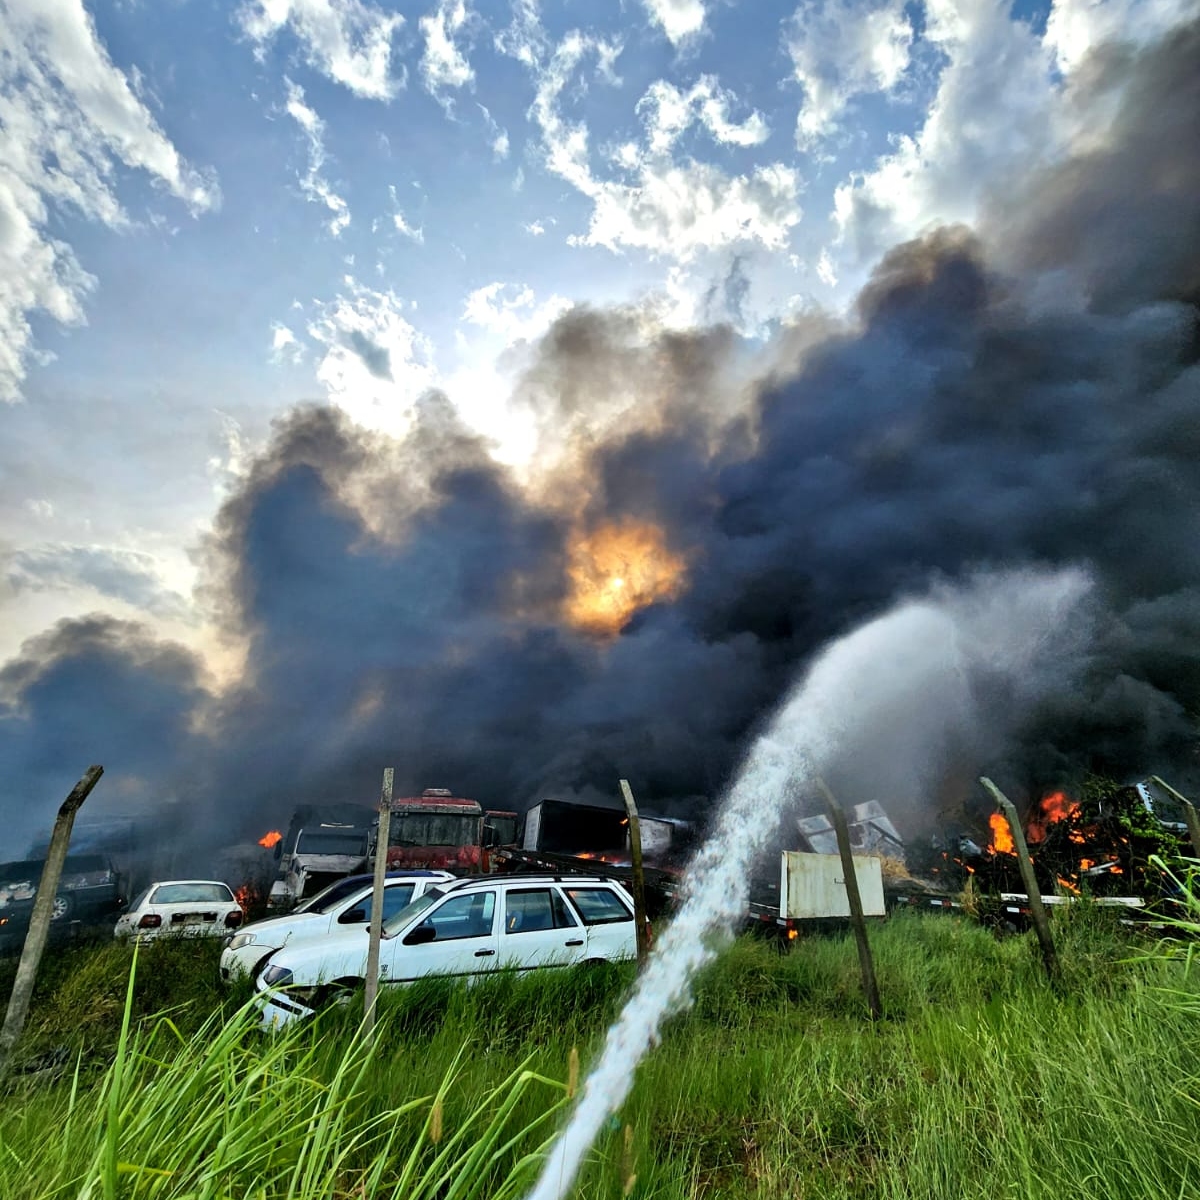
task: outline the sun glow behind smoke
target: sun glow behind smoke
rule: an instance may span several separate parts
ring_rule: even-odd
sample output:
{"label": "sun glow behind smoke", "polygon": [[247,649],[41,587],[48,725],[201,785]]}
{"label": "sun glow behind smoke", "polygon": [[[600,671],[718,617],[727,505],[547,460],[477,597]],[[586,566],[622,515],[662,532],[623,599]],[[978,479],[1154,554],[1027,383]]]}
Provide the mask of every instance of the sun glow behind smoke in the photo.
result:
{"label": "sun glow behind smoke", "polygon": [[663,532],[650,523],[627,521],[602,526],[593,532],[579,535],[570,546],[568,568],[570,591],[565,607],[566,617],[576,627],[592,633],[615,636],[637,611],[657,601],[672,599],[680,593],[687,567],[686,560],[667,546]]}

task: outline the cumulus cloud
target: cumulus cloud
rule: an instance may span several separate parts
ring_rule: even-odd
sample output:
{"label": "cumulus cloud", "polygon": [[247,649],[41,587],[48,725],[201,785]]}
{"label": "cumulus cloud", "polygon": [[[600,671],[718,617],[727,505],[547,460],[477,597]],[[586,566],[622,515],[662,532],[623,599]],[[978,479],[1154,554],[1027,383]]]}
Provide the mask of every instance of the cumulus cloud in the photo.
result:
{"label": "cumulus cloud", "polygon": [[389,185],[389,192],[393,206],[392,223],[397,232],[415,242],[422,245],[424,241],[424,232],[422,227],[413,226],[405,216],[399,205],[397,191],[394,185]]}
{"label": "cumulus cloud", "polygon": [[903,0],[886,0],[878,5],[872,0],[865,6],[852,0],[810,0],[796,11],[787,29],[786,44],[796,79],[804,88],[804,102],[797,120],[797,143],[804,149],[835,130],[848,102],[859,93],[892,91],[908,69],[914,32]]}
{"label": "cumulus cloud", "polygon": [[306,328],[308,336],[321,348],[315,372],[331,401],[365,427],[395,432],[406,429],[414,401],[436,381],[431,342],[405,318],[406,304],[393,290],[375,291],[347,276],[344,291],[322,306]]}
{"label": "cumulus cloud", "polygon": [[706,9],[703,0],[645,0],[646,7],[653,23],[660,27],[670,42],[677,46],[700,33],[703,28],[706,17]]}
{"label": "cumulus cloud", "polygon": [[533,289],[526,285],[505,283],[497,281],[476,289],[469,294],[464,305],[463,321],[500,335],[508,342],[530,339],[542,335],[554,321],[571,307],[571,302],[561,295],[553,295],[539,304]]}
{"label": "cumulus cloud", "polygon": [[923,37],[944,61],[935,96],[918,131],[895,139],[895,150],[836,188],[834,216],[846,253],[859,264],[871,263],[888,245],[940,223],[970,222],[990,190],[1038,165],[1061,159],[1079,148],[1101,145],[1121,89],[1113,88],[1104,104],[1089,92],[1088,53],[1116,33],[1128,47],[1148,44],[1195,9],[1192,0],[1056,0],[1041,37],[1031,25],[1011,19],[1010,7],[999,0],[927,0]]}
{"label": "cumulus cloud", "polygon": [[619,175],[606,178],[593,171],[586,123],[565,118],[560,108],[562,94],[586,59],[595,56],[601,76],[609,75],[619,47],[573,31],[567,35],[537,74],[538,85],[532,112],[542,135],[546,167],[593,201],[588,232],[568,239],[575,245],[603,246],[611,250],[640,249],[654,256],[688,262],[701,253],[752,241],[772,250],[786,246],[790,229],[801,219],[797,199],[801,183],[795,170],[781,163],[762,164],[746,174],[733,174],[715,164],[690,157],[676,159],[671,152],[682,133],[697,123],[719,142],[735,145],[756,145],[767,137],[766,121],[755,111],[738,123],[729,116],[737,99],[707,75],[686,93],[665,82],[654,83],[638,105],[646,127],[645,144],[629,143],[614,148],[609,156]]}
{"label": "cumulus cloud", "polygon": [[449,89],[460,89],[472,83],[475,77],[473,70],[456,40],[464,31],[471,16],[463,0],[440,0],[436,10],[419,20],[419,25],[425,44],[420,70],[426,91],[445,102],[445,92]]}
{"label": "cumulus cloud", "polygon": [[133,550],[98,545],[52,544],[26,548],[11,554],[5,567],[6,583],[16,592],[26,591],[39,592],[77,589],[82,588],[128,604],[156,617],[179,620],[188,618],[192,610],[187,599],[164,584],[160,565],[153,555]]}
{"label": "cumulus cloud", "polygon": [[297,123],[305,135],[308,151],[308,165],[300,180],[302,191],[309,200],[324,205],[331,214],[326,227],[337,238],[352,221],[347,203],[334,189],[322,173],[326,158],[324,146],[324,123],[314,110],[305,103],[304,90],[290,79],[286,79],[287,97],[286,111]]}
{"label": "cumulus cloud", "polygon": [[510,144],[508,132],[496,122],[487,106],[480,104],[478,106],[483,117],[490,137],[493,156],[496,161],[501,161],[507,158],[510,150]]}
{"label": "cumulus cloud", "polygon": [[273,322],[271,328],[272,332],[271,351],[271,359],[278,363],[287,361],[294,362],[300,362],[304,356],[303,348],[295,334],[291,329],[280,322]]}
{"label": "cumulus cloud", "polygon": [[309,66],[361,97],[386,100],[395,95],[405,82],[403,66],[392,72],[393,38],[404,23],[404,16],[358,0],[251,0],[237,14],[241,29],[255,44],[258,57],[265,57],[267,48],[286,28],[296,39]]}
{"label": "cumulus cloud", "polygon": [[647,149],[652,154],[666,154],[693,124],[700,124],[718,143],[742,147],[761,144],[770,134],[764,117],[756,110],[740,122],[731,119],[730,110],[738,102],[731,92],[721,87],[714,76],[704,75],[686,92],[663,79],[653,83],[638,103],[637,109],[647,127]]}
{"label": "cumulus cloud", "polygon": [[0,401],[17,399],[30,362],[45,356],[35,348],[29,317],[38,311],[65,325],[85,322],[85,298],[98,282],[83,267],[71,246],[52,232],[56,212],[72,209],[87,219],[117,229],[131,224],[116,190],[114,175],[119,167],[144,173],[197,214],[220,203],[215,177],[190,166],[161,129],[125,74],[113,64],[80,0],[44,0],[40,3],[0,6],[0,88]]}

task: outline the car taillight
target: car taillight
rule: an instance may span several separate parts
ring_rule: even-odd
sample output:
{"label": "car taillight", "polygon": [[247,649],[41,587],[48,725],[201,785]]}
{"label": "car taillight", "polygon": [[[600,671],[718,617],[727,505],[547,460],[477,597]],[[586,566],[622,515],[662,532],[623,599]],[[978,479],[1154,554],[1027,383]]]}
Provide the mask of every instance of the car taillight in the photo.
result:
{"label": "car taillight", "polygon": [[160,927],[162,923],[162,919],[159,914],[147,913],[140,918],[138,925],[139,928],[156,928]]}
{"label": "car taillight", "polygon": [[243,917],[243,912],[239,910],[235,910],[228,913],[225,918],[225,926],[231,928],[237,928],[242,923]]}

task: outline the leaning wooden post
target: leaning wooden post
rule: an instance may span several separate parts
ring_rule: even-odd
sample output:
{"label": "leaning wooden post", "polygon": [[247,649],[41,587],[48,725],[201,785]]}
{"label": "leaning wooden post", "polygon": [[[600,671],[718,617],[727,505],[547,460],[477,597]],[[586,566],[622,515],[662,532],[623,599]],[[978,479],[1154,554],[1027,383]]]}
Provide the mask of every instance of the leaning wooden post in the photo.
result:
{"label": "leaning wooden post", "polygon": [[620,785],[629,822],[633,898],[635,911],[635,930],[638,963],[644,963],[649,951],[649,944],[645,897],[645,886],[638,810],[628,780],[620,779]]}
{"label": "leaning wooden post", "polygon": [[1009,825],[1018,861],[1022,879],[1025,885],[1034,926],[1040,945],[1047,975],[1054,979],[1058,970],[1058,961],[1045,907],[1042,900],[1022,826],[1014,806],[989,778],[981,777],[980,782],[991,795],[1001,809]]}
{"label": "leaning wooden post", "polygon": [[375,854],[372,901],[365,986],[363,1028],[368,1039],[374,1035],[376,1001],[378,992],[380,948],[392,801],[394,768],[384,768]]}
{"label": "leaning wooden post", "polygon": [[1150,781],[1160,786],[1178,801],[1182,806],[1194,854],[1196,858],[1200,859],[1200,819],[1192,802],[1177,791],[1158,776],[1151,776]]}
{"label": "leaning wooden post", "polygon": [[74,821],[77,812],[103,773],[103,766],[91,765],[61,805],[54,826],[30,921],[0,1037],[0,1080],[7,1074],[11,1054],[22,1031],[27,1016],[38,969],[48,938],[57,889],[67,853]]}
{"label": "leaning wooden post", "polygon": [[840,805],[824,781],[818,777],[816,784],[823,796],[836,834],[850,910],[850,918],[856,941],[865,994],[872,1020],[877,1020],[883,1015],[867,932],[860,891],[855,868],[846,817]]}

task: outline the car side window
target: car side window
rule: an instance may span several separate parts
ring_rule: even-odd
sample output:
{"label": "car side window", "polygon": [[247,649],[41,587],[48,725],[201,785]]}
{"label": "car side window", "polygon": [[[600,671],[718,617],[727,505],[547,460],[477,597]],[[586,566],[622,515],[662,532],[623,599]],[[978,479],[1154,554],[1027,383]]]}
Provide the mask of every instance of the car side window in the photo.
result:
{"label": "car side window", "polygon": [[576,924],[560,894],[555,890],[548,888],[532,888],[528,889],[511,889],[506,892],[504,930],[506,934],[551,930],[555,928],[571,927]]}
{"label": "car side window", "polygon": [[569,887],[565,889],[572,903],[586,925],[633,921],[633,914],[613,891],[603,888]]}
{"label": "car side window", "polygon": [[[397,913],[411,901],[414,888],[412,884],[403,886],[387,888],[384,895],[383,906],[383,920],[386,921]],[[370,909],[368,908],[368,921],[370,918]]]}
{"label": "car side window", "polygon": [[[407,905],[412,900],[413,885],[407,884],[385,888],[383,905],[383,920],[386,921]],[[373,909],[373,894],[369,891],[361,900],[339,916],[338,920],[339,924],[366,924],[370,922]]]}
{"label": "car side window", "polygon": [[421,925],[432,925],[436,932],[433,940],[438,942],[491,935],[494,918],[496,894],[493,890],[452,896],[431,913]]}

